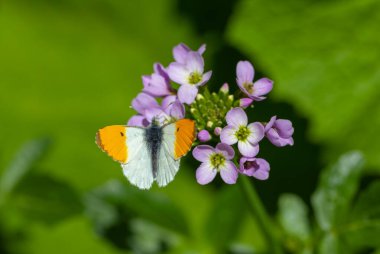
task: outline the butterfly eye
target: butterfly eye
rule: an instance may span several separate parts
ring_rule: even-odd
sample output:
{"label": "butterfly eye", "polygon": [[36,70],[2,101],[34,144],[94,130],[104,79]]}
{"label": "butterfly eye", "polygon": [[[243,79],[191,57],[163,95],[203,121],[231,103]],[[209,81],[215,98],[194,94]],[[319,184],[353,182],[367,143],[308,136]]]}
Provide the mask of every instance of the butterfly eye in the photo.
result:
{"label": "butterfly eye", "polygon": [[119,133],[121,134],[119,135],[124,136],[124,133],[122,132]]}
{"label": "butterfly eye", "polygon": [[177,133],[179,130],[179,128],[177,128]]}

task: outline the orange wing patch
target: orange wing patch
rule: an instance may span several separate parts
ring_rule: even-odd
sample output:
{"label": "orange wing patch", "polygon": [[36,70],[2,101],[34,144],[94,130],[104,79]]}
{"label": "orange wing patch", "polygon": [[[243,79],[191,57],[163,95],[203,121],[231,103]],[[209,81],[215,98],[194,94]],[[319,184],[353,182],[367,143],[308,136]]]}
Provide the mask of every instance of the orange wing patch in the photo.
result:
{"label": "orange wing patch", "polygon": [[121,163],[125,163],[127,160],[127,155],[128,149],[126,143],[126,126],[118,125],[114,125],[112,126],[108,126],[101,129],[97,132],[96,137],[96,142],[99,147],[100,148],[115,160]]}
{"label": "orange wing patch", "polygon": [[191,148],[193,142],[194,142],[196,134],[195,131],[195,123],[193,120],[185,119],[181,119],[175,123],[176,127],[175,132],[175,159],[177,159],[185,155]]}

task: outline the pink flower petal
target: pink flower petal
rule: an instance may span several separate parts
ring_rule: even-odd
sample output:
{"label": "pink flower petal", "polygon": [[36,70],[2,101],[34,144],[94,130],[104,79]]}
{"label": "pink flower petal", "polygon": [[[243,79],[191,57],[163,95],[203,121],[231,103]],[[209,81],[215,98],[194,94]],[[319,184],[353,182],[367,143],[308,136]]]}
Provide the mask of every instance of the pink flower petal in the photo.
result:
{"label": "pink flower petal", "polygon": [[220,135],[221,142],[230,145],[234,144],[238,141],[236,135],[235,136],[236,129],[234,127],[230,126],[227,126],[223,128]]}
{"label": "pink flower petal", "polygon": [[150,81],[151,81],[151,76],[149,75],[143,75],[142,78],[143,86],[146,87],[148,86]]}
{"label": "pink flower petal", "polygon": [[159,105],[155,98],[145,93],[141,93],[137,95],[137,97],[132,100],[132,106],[138,113],[143,114],[146,109],[155,107],[159,107]]}
{"label": "pink flower petal", "polygon": [[274,124],[277,118],[276,116],[272,116],[270,120],[265,126],[265,132],[269,131],[270,127],[271,129]]}
{"label": "pink flower petal", "polygon": [[198,139],[202,142],[206,142],[210,140],[211,138],[211,137],[210,133],[206,130],[201,130],[198,134]]}
{"label": "pink flower petal", "polygon": [[218,143],[215,150],[218,152],[220,152],[229,160],[233,159],[235,154],[234,150],[231,146],[224,143]]}
{"label": "pink flower petal", "polygon": [[252,65],[249,61],[241,61],[239,62],[238,63],[236,69],[237,80],[238,84],[242,85],[244,83],[251,83],[253,82],[254,74],[254,69]]}
{"label": "pink flower petal", "polygon": [[198,72],[199,74],[203,74],[204,68],[204,61],[202,56],[197,52],[189,52],[186,57],[186,62],[185,64],[187,69],[190,73],[193,72]]}
{"label": "pink flower petal", "polygon": [[208,82],[212,75],[212,71],[207,71],[209,72],[204,73],[202,77],[202,79],[198,84],[197,86],[202,86],[206,83]]}
{"label": "pink flower petal", "polygon": [[266,160],[259,158],[257,158],[256,161],[257,165],[259,166],[258,169],[254,172],[252,176],[256,178],[256,179],[263,180],[267,180],[269,177],[270,166],[268,162]]}
{"label": "pink flower petal", "polygon": [[252,96],[256,97],[260,97],[263,95],[265,95],[271,91],[273,87],[273,81],[267,78],[262,78],[254,82],[254,83]]}
{"label": "pink flower petal", "polygon": [[198,168],[196,171],[196,178],[198,183],[202,185],[204,185],[210,183],[215,177],[217,173],[217,171],[214,167],[213,169],[210,164],[206,162],[203,162]]}
{"label": "pink flower petal", "polygon": [[292,122],[286,119],[278,119],[275,121],[275,125],[274,125],[277,130],[277,131],[281,137],[286,138],[288,138],[292,136],[294,132],[294,129],[292,125]]}
{"label": "pink flower petal", "polygon": [[168,74],[171,80],[179,84],[188,84],[188,77],[190,73],[186,68],[184,64],[179,64],[181,63],[174,62],[169,65],[167,69]]}
{"label": "pink flower petal", "polygon": [[176,100],[172,105],[172,106],[169,113],[170,116],[175,118],[176,119],[180,119],[184,118],[185,114],[185,108],[183,104],[178,100]]}
{"label": "pink flower petal", "polygon": [[194,86],[190,85],[183,85],[179,88],[178,92],[178,96],[179,100],[181,103],[185,103],[189,105],[194,101],[198,92],[198,88]]}
{"label": "pink flower petal", "polygon": [[177,96],[175,95],[171,95],[164,97],[164,99],[162,101],[161,105],[163,110],[168,114],[170,114],[171,109],[174,103],[177,99]]}
{"label": "pink flower petal", "polygon": [[186,60],[187,53],[191,51],[189,47],[183,43],[180,43],[180,44],[174,47],[173,50],[173,56],[176,62],[181,63],[185,63],[185,58]]}
{"label": "pink flower petal", "polygon": [[153,122],[153,120],[155,120],[162,124],[167,120],[171,118],[160,108],[149,108],[151,109],[147,109],[144,111],[144,115],[149,122]]}
{"label": "pink flower petal", "polygon": [[148,80],[145,78],[144,87],[143,91],[153,96],[159,97],[169,95],[171,94],[171,90],[169,86],[169,85],[165,79],[165,78],[158,74],[154,73],[153,73],[150,78],[149,82],[145,82]]}
{"label": "pink flower petal", "polygon": [[208,161],[210,156],[215,152],[214,148],[208,145],[198,145],[198,146],[194,148],[192,154],[195,159],[201,162],[206,162]]}
{"label": "pink flower petal", "polygon": [[288,145],[292,146],[294,143],[294,141],[292,137],[288,138],[284,138],[280,137],[278,133],[275,129],[271,128],[266,134],[267,137],[269,141],[273,144],[278,147],[282,147]]}
{"label": "pink flower petal", "polygon": [[243,109],[238,107],[232,109],[227,113],[226,118],[227,124],[236,128],[238,128],[241,126],[247,126],[248,120],[247,116]]}
{"label": "pink flower petal", "polygon": [[198,49],[197,52],[201,55],[205,52],[206,48],[206,44],[202,44]]}
{"label": "pink flower petal", "polygon": [[234,163],[230,161],[226,161],[225,164],[226,165],[222,168],[220,168],[220,173],[221,177],[225,183],[230,184],[235,184],[237,180],[238,174],[237,168],[236,167]]}
{"label": "pink flower petal", "polygon": [[221,127],[217,127],[214,129],[214,133],[216,136],[220,136],[221,134],[222,128]]}
{"label": "pink flower petal", "polygon": [[254,171],[254,168],[250,166],[253,164],[251,163],[255,161],[255,158],[243,157],[245,156],[241,157],[239,161],[239,165],[238,172],[249,176],[253,176],[252,175]]}
{"label": "pink flower petal", "polygon": [[250,98],[244,98],[240,99],[239,103],[241,108],[246,108],[250,106],[254,100]]}
{"label": "pink flower petal", "polygon": [[150,124],[149,123],[144,116],[140,115],[134,115],[136,116],[132,116],[129,120],[127,124],[129,126],[142,127],[146,127]]}
{"label": "pink flower petal", "polygon": [[246,142],[240,141],[238,143],[238,148],[240,152],[243,156],[250,157],[254,157],[258,154],[259,150],[259,146],[258,144],[254,145],[247,141]]}
{"label": "pink flower petal", "polygon": [[264,180],[268,179],[269,175],[270,167],[269,163],[265,160],[260,158],[252,158],[242,157],[240,160],[240,165],[239,172],[246,175],[255,177],[256,178],[260,180]]}
{"label": "pink flower petal", "polygon": [[252,123],[247,126],[251,133],[248,137],[248,141],[253,144],[257,144],[258,142],[262,140],[265,134],[264,130],[264,126],[260,123],[259,122],[255,122],[253,123]]}

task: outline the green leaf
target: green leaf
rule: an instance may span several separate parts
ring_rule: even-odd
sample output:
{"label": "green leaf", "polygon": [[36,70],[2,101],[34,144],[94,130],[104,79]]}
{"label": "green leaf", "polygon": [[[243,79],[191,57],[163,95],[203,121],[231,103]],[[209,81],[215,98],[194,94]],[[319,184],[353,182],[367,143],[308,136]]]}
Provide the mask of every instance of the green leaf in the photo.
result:
{"label": "green leaf", "polygon": [[[333,1],[322,1],[242,0],[237,7],[229,25],[228,36],[231,43],[245,53],[249,55],[254,65],[275,81],[274,91],[268,96],[294,104],[297,110],[311,119],[310,132],[312,140],[328,144],[323,155],[332,159],[348,150],[357,149],[362,151],[367,159],[369,167],[380,170],[380,135],[377,135],[380,118],[380,107],[379,100],[380,64],[378,60],[380,55],[380,38],[378,24],[380,24],[380,2],[376,0],[362,0]],[[372,124],[363,124],[370,119]]]}
{"label": "green leaf", "polygon": [[32,221],[36,221],[48,224],[56,223],[75,215],[81,213],[83,207],[81,198],[71,186],[60,180],[47,175],[33,173],[24,178],[17,187],[12,194],[9,204],[19,212],[22,214],[23,218]]}
{"label": "green leaf", "polygon": [[352,199],[358,188],[360,174],[363,168],[364,161],[361,152],[350,152],[341,156],[337,163],[326,169],[321,175],[318,186],[312,197],[312,203],[318,224],[320,228],[326,231],[331,229],[335,226],[339,225],[344,220],[349,208]]}
{"label": "green leaf", "polygon": [[[161,194],[152,192],[142,191],[132,186],[127,186],[116,180],[113,180],[89,193],[85,201],[87,211],[94,220],[95,225],[100,229],[104,226],[112,224],[116,218],[116,211],[119,207],[124,210],[124,214],[128,215],[129,219],[138,217],[156,224],[163,227],[185,235],[189,235],[189,230],[186,218],[181,210],[170,200],[165,196]],[[111,213],[104,219],[101,214],[106,214]],[[98,206],[99,205],[100,211],[98,211]]]}
{"label": "green leaf", "polygon": [[343,235],[348,243],[356,247],[376,247],[380,248],[380,240],[379,242],[380,231],[380,181],[376,181],[369,186],[366,190],[361,193],[358,199],[353,208],[348,224],[344,226],[341,230]]}
{"label": "green leaf", "polygon": [[205,223],[205,237],[210,244],[212,244],[213,248],[219,251],[216,253],[223,253],[228,247],[231,242],[232,242],[239,231],[241,223],[244,217],[246,210],[245,201],[241,192],[238,186],[225,186],[219,193],[214,205],[209,214]]}
{"label": "green leaf", "polygon": [[380,219],[380,182],[379,180],[370,184],[368,188],[361,193],[356,203],[355,204],[353,209],[351,218],[358,219]]}
{"label": "green leaf", "polygon": [[[342,249],[341,244],[339,239],[336,234],[330,233],[328,233],[324,235],[319,244],[318,253],[321,254],[335,254],[342,253],[341,251]],[[346,249],[344,253],[348,253]]]}
{"label": "green leaf", "polygon": [[288,248],[290,250],[298,252],[302,251],[306,246],[311,237],[311,233],[310,224],[308,216],[308,209],[306,205],[301,198],[296,195],[292,194],[282,194],[279,199],[279,204],[278,219],[281,226],[286,236],[286,240],[285,244]]}
{"label": "green leaf", "polygon": [[46,138],[40,138],[42,139],[37,139],[27,142],[22,146],[8,166],[4,171],[0,179],[0,206],[4,202],[7,197],[27,174],[28,174],[38,160],[45,154],[48,149],[50,144],[50,140]]}

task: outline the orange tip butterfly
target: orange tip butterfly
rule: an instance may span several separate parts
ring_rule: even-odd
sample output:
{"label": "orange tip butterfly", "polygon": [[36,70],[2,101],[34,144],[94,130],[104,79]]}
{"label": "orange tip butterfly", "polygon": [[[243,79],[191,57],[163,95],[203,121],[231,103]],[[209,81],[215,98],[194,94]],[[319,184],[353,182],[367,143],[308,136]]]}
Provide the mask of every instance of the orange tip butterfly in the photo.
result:
{"label": "orange tip butterfly", "polygon": [[161,127],[155,124],[153,124],[147,128],[118,125],[107,126],[99,130],[96,135],[96,142],[99,147],[122,166],[124,174],[130,183],[141,189],[150,189],[155,179],[159,187],[165,186],[173,180],[179,169],[180,162],[180,158],[186,154],[191,148],[196,136],[195,125],[194,120],[182,119],[172,123],[168,124]]}

